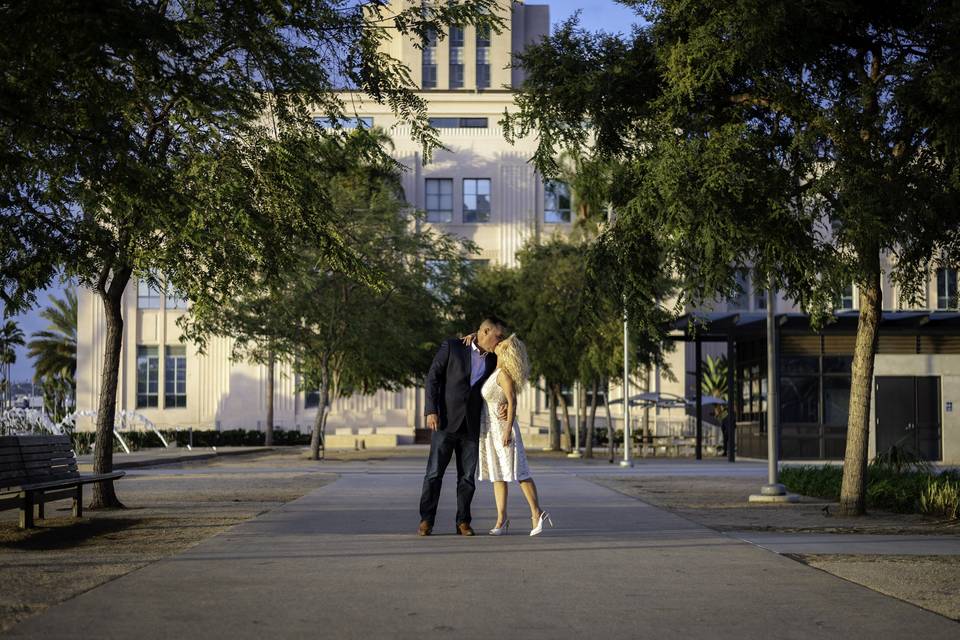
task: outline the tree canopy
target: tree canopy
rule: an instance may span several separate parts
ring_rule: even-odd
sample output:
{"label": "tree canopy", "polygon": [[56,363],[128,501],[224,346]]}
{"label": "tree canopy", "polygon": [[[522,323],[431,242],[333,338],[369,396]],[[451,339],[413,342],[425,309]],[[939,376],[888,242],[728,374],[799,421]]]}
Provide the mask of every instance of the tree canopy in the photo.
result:
{"label": "tree canopy", "polygon": [[860,291],[860,324],[854,360],[843,500],[844,511],[861,512],[873,362],[882,300],[880,272],[886,266],[904,299],[918,301],[933,265],[954,264],[960,227],[958,207],[957,121],[944,116],[956,113],[958,15],[951,2],[871,2],[716,0],[694,4],[680,0],[626,1],[647,21],[625,37],[584,33],[573,20],[520,58],[528,73],[517,114],[505,117],[508,128],[517,135],[535,129],[541,134],[535,162],[545,172],[553,171],[558,150],[583,147],[598,157],[618,160],[625,169],[617,222],[600,241],[620,243],[612,254],[624,258],[640,254],[639,241],[656,243],[669,270],[678,276],[679,305],[704,303],[735,290],[737,271],[747,265],[819,318],[827,314],[843,288],[855,281]]}

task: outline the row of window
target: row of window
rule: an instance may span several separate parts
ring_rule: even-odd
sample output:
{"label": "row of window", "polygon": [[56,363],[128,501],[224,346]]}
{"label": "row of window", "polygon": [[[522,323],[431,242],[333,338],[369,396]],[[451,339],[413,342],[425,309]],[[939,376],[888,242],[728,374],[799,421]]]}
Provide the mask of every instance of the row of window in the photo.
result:
{"label": "row of window", "polygon": [[152,285],[149,281],[142,279],[138,281],[137,307],[140,309],[158,309],[162,306],[168,309],[187,309],[187,300],[175,292],[172,288],[168,288],[166,292],[161,291]]}
{"label": "row of window", "polygon": [[[937,294],[935,309],[940,310],[958,310],[957,273],[957,269],[941,268],[936,271]],[[751,289],[749,285],[750,271],[746,269],[739,269],[736,275],[738,292],[728,299],[729,306],[736,309],[748,309],[752,308],[761,310],[766,308],[766,298],[765,291],[753,289],[754,306],[750,306],[750,295]],[[854,287],[849,283],[837,300],[835,306],[836,310],[851,310],[855,308]]]}
{"label": "row of window", "polygon": [[[438,129],[457,128],[481,128],[485,129],[489,127],[489,119],[485,117],[431,117],[427,119],[430,126]],[[328,117],[314,117],[314,123],[321,128],[329,129],[338,126],[342,129],[348,130],[360,127],[368,129],[373,127],[374,121],[372,117],[364,116],[342,117],[336,121]]]}
{"label": "row of window", "polygon": [[[187,404],[186,383],[186,351],[183,345],[165,346],[164,371],[164,408],[185,408]],[[159,347],[140,345],[137,348],[137,408],[159,408]]]}
{"label": "row of window", "polygon": [[[465,39],[463,27],[452,26],[449,33],[449,89],[458,89],[464,87],[464,45]],[[476,35],[476,80],[477,88],[482,89],[490,87],[490,29],[478,27]],[[427,41],[422,52],[422,70],[421,89],[437,89],[437,36],[435,31],[428,32]]]}
{"label": "row of window", "polygon": [[[482,223],[489,222],[491,218],[491,180],[487,178],[464,178],[462,184],[462,223]],[[453,222],[454,206],[453,178],[426,178],[425,183],[425,205],[428,222],[449,223]],[[571,200],[569,186],[559,181],[547,181],[544,185],[544,222],[549,223],[569,223],[571,219]]]}

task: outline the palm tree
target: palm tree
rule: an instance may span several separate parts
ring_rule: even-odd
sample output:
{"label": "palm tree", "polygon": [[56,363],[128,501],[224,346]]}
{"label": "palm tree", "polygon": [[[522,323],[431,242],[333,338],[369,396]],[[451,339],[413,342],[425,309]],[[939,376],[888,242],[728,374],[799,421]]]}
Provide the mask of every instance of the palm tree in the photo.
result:
{"label": "palm tree", "polygon": [[28,354],[34,361],[35,370],[34,379],[43,389],[45,406],[48,412],[59,418],[65,412],[69,401],[75,394],[75,378],[77,362],[77,298],[73,289],[67,289],[65,299],[51,297],[51,305],[39,314],[50,323],[46,329],[33,333],[28,346]]}
{"label": "palm tree", "polygon": [[12,383],[10,379],[12,366],[16,361],[16,346],[24,346],[24,334],[13,320],[7,320],[0,328],[0,365],[3,377],[0,381],[0,390],[3,394],[3,407],[6,408],[10,406],[12,399]]}
{"label": "palm tree", "polygon": [[[708,355],[704,362],[701,390],[704,395],[728,400],[728,364],[726,356],[712,357]],[[723,447],[726,451],[727,443],[727,433],[728,425],[726,419],[728,412],[727,404],[716,404],[714,408],[714,414],[721,426],[723,435]]]}

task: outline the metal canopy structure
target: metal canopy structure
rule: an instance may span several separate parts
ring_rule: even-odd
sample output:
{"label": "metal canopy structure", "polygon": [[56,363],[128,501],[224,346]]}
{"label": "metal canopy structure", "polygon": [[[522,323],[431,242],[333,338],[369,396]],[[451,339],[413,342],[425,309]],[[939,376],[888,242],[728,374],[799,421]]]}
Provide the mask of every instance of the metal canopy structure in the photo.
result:
{"label": "metal canopy structure", "polygon": [[[728,393],[732,394],[735,388],[735,369],[737,360],[738,342],[746,340],[762,340],[766,334],[767,314],[766,310],[738,312],[694,312],[682,315],[668,325],[671,340],[682,342],[694,342],[696,349],[696,414],[698,438],[697,457],[700,457],[699,437],[702,418],[701,409],[705,404],[702,390],[701,343],[706,342],[725,342],[727,346],[728,370]],[[882,311],[879,327],[880,336],[918,336],[917,348],[920,353],[919,337],[960,337],[960,311],[901,310],[903,311]],[[809,314],[798,312],[775,313],[775,335],[780,336],[855,336],[859,320],[859,310],[837,311],[815,330]],[[725,432],[728,459],[733,463],[736,426],[734,411],[729,411]]]}
{"label": "metal canopy structure", "polygon": [[[671,339],[681,341],[725,341],[732,337],[762,336],[766,327],[766,312],[696,312],[683,315],[670,323]],[[952,311],[883,311],[879,327],[881,333],[895,333],[937,335],[956,335],[960,328],[960,312]],[[854,310],[834,313],[832,318],[816,331],[812,327],[809,314],[797,312],[777,313],[776,318],[779,333],[792,334],[856,334],[859,312]]]}

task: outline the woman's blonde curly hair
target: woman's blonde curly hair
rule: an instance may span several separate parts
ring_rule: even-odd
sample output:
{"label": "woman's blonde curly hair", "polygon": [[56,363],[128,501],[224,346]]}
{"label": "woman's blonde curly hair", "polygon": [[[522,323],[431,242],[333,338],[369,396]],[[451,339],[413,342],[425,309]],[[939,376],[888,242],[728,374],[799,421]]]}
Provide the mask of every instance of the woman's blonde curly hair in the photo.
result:
{"label": "woman's blonde curly hair", "polygon": [[497,366],[509,375],[513,382],[518,393],[528,380],[530,373],[530,366],[526,346],[514,333],[498,344],[495,350],[497,357]]}

